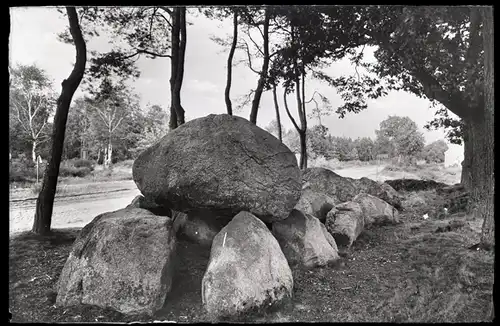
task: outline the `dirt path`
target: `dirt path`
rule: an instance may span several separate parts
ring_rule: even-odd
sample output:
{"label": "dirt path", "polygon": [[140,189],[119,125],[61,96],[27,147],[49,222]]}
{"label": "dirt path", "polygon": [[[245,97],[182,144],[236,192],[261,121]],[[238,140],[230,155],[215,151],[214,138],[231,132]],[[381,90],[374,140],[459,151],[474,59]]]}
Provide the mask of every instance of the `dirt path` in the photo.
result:
{"label": "dirt path", "polygon": [[[89,194],[70,196],[66,196],[56,197],[52,221],[52,228],[82,227],[89,223],[93,218],[102,213],[117,210],[125,207],[132,201],[134,197],[140,194],[139,190],[135,188],[133,181],[123,181],[119,183],[113,183],[112,187],[103,185],[101,191],[95,191]],[[11,201],[10,205],[9,224],[10,234],[31,229],[36,205],[36,199],[30,198],[26,200],[21,200]]]}

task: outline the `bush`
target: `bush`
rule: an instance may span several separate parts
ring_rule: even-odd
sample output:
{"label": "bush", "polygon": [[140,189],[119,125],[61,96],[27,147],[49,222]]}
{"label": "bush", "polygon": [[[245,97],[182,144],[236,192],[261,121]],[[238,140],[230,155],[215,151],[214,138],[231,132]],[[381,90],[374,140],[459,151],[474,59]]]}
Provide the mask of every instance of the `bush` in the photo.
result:
{"label": "bush", "polygon": [[[10,161],[9,170],[9,182],[24,182],[32,180],[36,180],[37,171],[36,170],[36,164],[30,160],[26,159],[14,159]],[[39,178],[42,179],[43,175],[46,165],[46,163],[40,163],[39,166]]]}
{"label": "bush", "polygon": [[59,172],[59,176],[66,177],[84,177],[88,175],[92,172],[92,169],[91,169],[87,167],[79,167],[79,168],[72,166],[61,165]]}
{"label": "bush", "polygon": [[82,159],[78,159],[74,161],[73,166],[76,168],[83,168],[81,167],[89,168],[92,172],[94,169],[94,165],[92,161],[90,160]]}

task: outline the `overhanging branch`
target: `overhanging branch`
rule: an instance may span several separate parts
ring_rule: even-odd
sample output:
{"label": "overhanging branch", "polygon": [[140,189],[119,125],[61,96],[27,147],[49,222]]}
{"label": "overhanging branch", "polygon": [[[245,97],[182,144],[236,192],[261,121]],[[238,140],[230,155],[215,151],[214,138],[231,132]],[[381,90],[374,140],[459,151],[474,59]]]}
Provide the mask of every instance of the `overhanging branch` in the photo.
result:
{"label": "overhanging branch", "polygon": [[[399,60],[403,67],[415,78],[419,81],[423,88],[425,95],[431,100],[435,100],[439,102],[452,112],[462,118],[470,117],[472,113],[464,103],[463,99],[455,93],[454,95],[448,91],[444,90],[439,81],[422,67],[411,65],[404,60]],[[372,32],[371,35],[378,45],[382,47],[385,51],[399,55],[400,51],[394,47],[386,36],[378,32]]]}
{"label": "overhanging branch", "polygon": [[430,74],[422,69],[414,67],[413,69],[409,69],[410,73],[420,82],[424,89],[424,93],[429,99],[438,101],[439,102],[452,112],[462,118],[470,117],[470,112],[464,104],[461,98],[457,98],[457,96],[450,93],[444,90],[437,80]]}

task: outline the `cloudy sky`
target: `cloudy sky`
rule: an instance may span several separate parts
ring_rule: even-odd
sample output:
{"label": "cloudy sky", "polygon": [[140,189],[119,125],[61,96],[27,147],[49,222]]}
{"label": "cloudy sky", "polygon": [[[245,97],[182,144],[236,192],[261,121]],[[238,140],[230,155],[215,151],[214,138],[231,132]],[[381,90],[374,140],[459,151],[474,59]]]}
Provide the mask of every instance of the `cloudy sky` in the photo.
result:
{"label": "cloudy sky", "polygon": [[[187,43],[182,101],[188,119],[196,118],[212,113],[225,113],[224,95],[227,53],[210,39],[211,35],[223,37],[231,32],[231,21],[224,23],[193,15],[188,12],[188,21],[194,23],[187,27]],[[11,26],[9,44],[9,63],[36,64],[47,72],[57,86],[56,91],[60,91],[60,82],[69,76],[75,57],[74,47],[57,41],[56,35],[67,27],[67,18],[50,7],[20,7],[11,9]],[[423,125],[434,117],[435,109],[430,108],[429,101],[401,92],[393,92],[386,97],[368,102],[368,109],[356,114],[349,114],[342,120],[334,113],[322,120],[332,135],[352,137],[375,137],[374,130],[379,128],[379,123],[390,115],[408,116],[415,121],[425,136],[427,143],[444,137],[444,131],[425,131]],[[165,108],[169,107],[169,70],[170,63],[168,58],[147,59],[142,58],[137,61],[142,76],[132,83],[143,104],[158,104]],[[255,74],[241,64],[234,69],[232,93],[233,103],[237,98],[256,86],[257,78]],[[274,107],[272,99],[272,92],[263,93],[258,119],[258,126],[266,126],[274,117]],[[312,81],[307,84],[306,93],[310,95],[316,90],[328,97],[334,108],[343,103],[334,89],[317,81]],[[354,70],[349,62],[337,62],[326,71],[333,76],[344,74],[354,74]],[[105,38],[89,41],[88,49],[102,50],[108,48],[109,44]],[[281,102],[283,124],[287,129],[292,127]],[[249,107],[235,113],[248,119]],[[310,124],[315,124],[316,120],[311,120]]]}

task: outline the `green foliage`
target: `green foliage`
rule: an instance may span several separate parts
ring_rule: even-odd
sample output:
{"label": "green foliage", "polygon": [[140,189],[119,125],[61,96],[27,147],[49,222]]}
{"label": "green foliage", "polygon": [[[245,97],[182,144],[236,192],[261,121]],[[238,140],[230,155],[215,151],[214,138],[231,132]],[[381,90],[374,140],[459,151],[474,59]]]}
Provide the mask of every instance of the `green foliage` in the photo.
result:
{"label": "green foliage", "polygon": [[39,145],[49,140],[50,134],[52,129],[51,125],[48,121],[49,116],[53,113],[55,105],[55,96],[51,82],[46,72],[35,65],[23,65],[19,64],[14,67],[9,67],[10,74],[9,95],[9,139],[12,150],[17,153],[25,152],[31,154],[33,144],[37,146],[36,154],[40,153]]}
{"label": "green foliage", "polygon": [[[17,182],[36,181],[36,164],[32,160],[25,157],[20,158],[11,160],[9,166],[9,182]],[[39,178],[41,179],[45,170],[46,164],[46,163],[39,164]]]}
{"label": "green foliage", "polygon": [[[91,51],[89,58],[89,78],[84,79],[87,86],[92,79],[102,79],[112,76],[118,76],[122,78],[139,77],[140,73],[136,65],[137,59],[143,55],[149,58],[166,57],[170,48],[170,16],[166,7],[78,7],[78,13],[81,18],[82,31],[86,39],[98,37],[103,34],[113,40],[113,50],[106,52]],[[59,35],[61,42],[72,43],[68,29]]]}
{"label": "green foliage", "polygon": [[146,111],[145,116],[141,119],[142,123],[140,126],[140,134],[137,138],[136,144],[132,150],[133,155],[137,155],[158,141],[167,134],[169,130],[168,126],[169,116],[165,109],[158,105],[153,105],[148,107]]}
{"label": "green foliage", "polygon": [[[378,78],[377,85],[383,86],[383,90],[403,90],[428,99],[435,104],[440,103],[444,108],[437,110],[435,119],[428,123],[427,128],[446,128],[449,141],[459,143],[463,133],[461,119],[468,118],[484,105],[483,86],[483,61],[481,29],[482,25],[478,7],[434,7],[414,6],[410,7],[398,6],[368,6],[363,8],[357,8],[361,23],[353,21],[353,27],[366,36],[366,45],[375,46],[375,64],[358,61],[360,66],[366,69],[369,77],[374,75]],[[349,85],[347,89],[353,98],[361,97],[360,102],[367,98],[365,94],[357,92],[357,88]],[[346,108],[345,112],[356,112],[367,106],[356,105]],[[449,117],[448,110],[458,115],[459,119]],[[375,96],[381,96],[385,92],[376,92]]]}
{"label": "green foliage", "polygon": [[414,121],[407,117],[389,116],[388,118],[380,123],[380,129],[376,130],[377,140],[380,148],[385,148],[390,156],[404,156],[409,157],[414,156],[422,150],[425,144],[425,140],[422,133],[418,131],[418,127]]}
{"label": "green foliage", "polygon": [[362,137],[364,138],[359,138],[354,141],[354,145],[356,150],[360,161],[369,161],[374,159],[375,157],[375,145],[372,139],[368,137]]}
{"label": "green foliage", "polygon": [[307,131],[307,144],[308,156],[313,159],[322,156],[326,157],[328,159],[332,157],[331,144],[328,139],[328,128],[322,125],[316,125]]}
{"label": "green foliage", "polygon": [[[109,82],[106,78],[101,84],[95,87],[92,95],[76,99],[69,113],[64,151],[66,159],[80,158],[83,151],[86,151],[89,159],[96,160],[103,157],[103,152],[106,148],[110,139],[113,147],[112,163],[133,158],[139,153],[168,132],[168,115],[165,109],[157,105],[151,105],[144,111],[139,106],[137,96],[122,82]],[[102,165],[102,161],[97,163]]]}
{"label": "green foliage", "polygon": [[432,120],[427,123],[424,127],[428,130],[435,130],[443,128],[445,129],[447,139],[453,144],[462,144],[463,134],[463,130],[464,126],[462,120],[450,117],[449,111],[445,107],[441,107],[440,109],[436,111],[436,117]]}
{"label": "green foliage", "polygon": [[426,161],[428,163],[443,163],[445,160],[445,153],[448,149],[448,146],[444,140],[437,140],[425,146],[420,154],[420,157]]}
{"label": "green foliage", "polygon": [[93,171],[94,167],[94,162],[90,160],[82,159],[78,159],[74,161],[73,166],[77,168],[85,167]]}
{"label": "green foliage", "polygon": [[[303,74],[310,74],[314,77],[330,78],[318,70],[333,60],[337,60],[352,52],[352,47],[360,36],[356,31],[349,27],[355,18],[355,11],[347,7],[339,7],[331,8],[315,6],[275,6],[273,10],[273,20],[276,24],[276,31],[282,36],[282,40],[271,65],[269,73],[268,85],[275,85],[280,80],[286,90],[293,91],[294,81]],[[329,10],[330,16],[324,13]]]}
{"label": "green foliage", "polygon": [[[96,91],[94,96],[76,99],[73,106],[69,112],[64,150],[66,159],[80,158],[83,150],[87,152],[88,158],[97,161],[99,157],[103,158],[103,152],[111,138],[113,148],[112,163],[134,158],[141,152],[165,135],[168,131],[168,120],[169,116],[165,109],[157,105],[150,105],[145,109],[140,108],[132,91],[122,85],[111,85],[111,87],[103,85],[104,92],[100,93]],[[102,161],[97,163],[102,165]]]}
{"label": "green foliage", "polygon": [[91,164],[85,162],[85,160],[69,160],[61,162],[59,172],[59,176],[64,177],[84,177],[90,174],[94,169],[92,162],[88,161]]}

